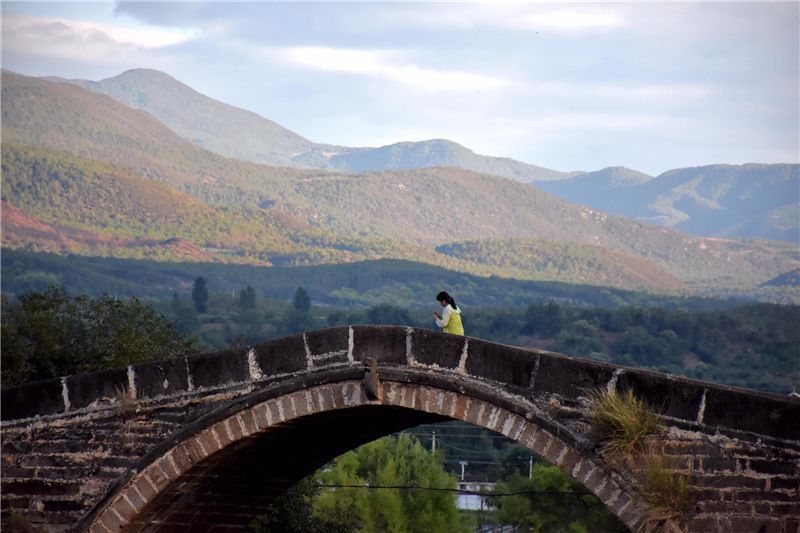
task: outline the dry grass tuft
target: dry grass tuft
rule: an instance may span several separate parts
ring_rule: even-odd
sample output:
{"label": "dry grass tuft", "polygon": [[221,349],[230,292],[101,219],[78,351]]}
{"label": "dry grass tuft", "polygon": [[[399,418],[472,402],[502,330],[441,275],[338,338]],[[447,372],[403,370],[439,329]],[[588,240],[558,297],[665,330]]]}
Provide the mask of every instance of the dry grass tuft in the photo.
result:
{"label": "dry grass tuft", "polygon": [[604,444],[604,452],[614,458],[630,459],[644,450],[648,436],[658,433],[662,427],[657,415],[646,403],[635,397],[632,390],[628,390],[621,395],[614,390],[602,390],[590,393],[590,418],[594,432]]}
{"label": "dry grass tuft", "polygon": [[590,409],[589,415],[594,432],[603,444],[603,454],[611,461],[618,461],[631,470],[637,481],[642,498],[641,511],[647,513],[647,519],[641,527],[640,531],[664,533],[679,533],[685,530],[685,524],[691,510],[693,496],[688,476],[674,471],[664,456],[654,451],[652,437],[663,431],[663,425],[655,411],[643,401],[637,398],[630,388],[623,393],[612,390],[603,390],[592,392],[589,397]]}
{"label": "dry grass tuft", "polygon": [[116,399],[118,407],[118,412],[120,416],[127,417],[136,413],[138,409],[138,403],[137,394],[135,389],[131,389],[127,386],[115,387],[116,393]]}
{"label": "dry grass tuft", "polygon": [[[7,517],[5,525],[8,529],[9,533],[32,533],[38,531],[31,523],[26,515],[21,512],[14,510],[10,510]],[[3,529],[5,532],[5,527]]]}
{"label": "dry grass tuft", "polygon": [[642,497],[649,506],[647,510],[649,515],[647,521],[642,527],[648,531],[680,532],[685,530],[685,522],[690,512],[692,504],[692,492],[688,475],[677,473],[670,469],[667,460],[661,455],[649,455],[644,458],[644,467],[640,473]]}

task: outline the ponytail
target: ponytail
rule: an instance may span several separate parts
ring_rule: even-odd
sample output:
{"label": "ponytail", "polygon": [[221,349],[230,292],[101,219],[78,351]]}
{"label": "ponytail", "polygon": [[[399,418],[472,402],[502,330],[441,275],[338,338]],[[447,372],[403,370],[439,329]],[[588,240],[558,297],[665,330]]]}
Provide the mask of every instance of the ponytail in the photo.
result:
{"label": "ponytail", "polygon": [[441,291],[436,297],[437,301],[444,301],[448,303],[454,310],[458,308],[454,299],[445,291]]}

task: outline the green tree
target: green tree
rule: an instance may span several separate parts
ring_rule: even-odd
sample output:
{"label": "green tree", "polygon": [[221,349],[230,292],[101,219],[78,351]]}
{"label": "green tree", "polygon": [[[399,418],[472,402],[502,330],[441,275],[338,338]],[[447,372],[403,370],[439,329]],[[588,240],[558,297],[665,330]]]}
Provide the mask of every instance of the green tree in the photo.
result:
{"label": "green tree", "polygon": [[367,484],[371,487],[388,486],[438,488],[456,488],[456,478],[444,471],[439,455],[430,453],[412,436],[404,434],[397,437],[385,437],[340,456],[331,466],[318,472],[317,477],[325,485],[352,485],[356,488],[337,488],[323,491],[314,502],[315,513],[321,516],[337,516],[348,515],[357,517],[360,531],[371,532],[390,531],[394,532],[423,533],[438,531],[457,532],[466,530],[459,517],[454,493],[442,491],[364,488]]}
{"label": "green tree", "polygon": [[523,332],[530,333],[538,333],[545,337],[554,337],[562,328],[564,320],[562,309],[556,302],[551,299],[545,304],[537,303],[529,305],[525,312],[524,321],[521,328]]}
{"label": "green tree", "polygon": [[594,325],[585,320],[578,320],[567,329],[559,332],[556,336],[553,348],[557,351],[572,355],[588,356],[595,354],[603,353],[606,348],[598,330]]}
{"label": "green tree", "polygon": [[411,325],[411,318],[407,310],[399,307],[388,304],[381,304],[370,308],[367,312],[367,316],[370,324],[391,325]]}
{"label": "green tree", "polygon": [[207,309],[208,297],[208,287],[206,281],[202,276],[198,276],[194,282],[192,293],[192,298],[196,311],[203,314]]}
{"label": "green tree", "polygon": [[652,335],[643,327],[637,326],[631,328],[620,337],[616,345],[616,350],[621,354],[628,357],[636,366],[653,366],[669,362],[669,340]]}
{"label": "green tree", "polygon": [[255,291],[252,286],[248,285],[246,288],[241,290],[239,296],[239,305],[240,309],[244,310],[253,309],[256,307],[256,296]]}
{"label": "green tree", "polygon": [[557,532],[581,533],[596,532],[623,532],[628,530],[608,510],[602,502],[555,466],[538,464],[533,467],[530,478],[514,473],[505,482],[497,483],[493,494],[523,493],[519,494],[493,497],[494,503],[497,507],[499,523],[513,525],[521,531],[532,533]]}
{"label": "green tree", "polygon": [[357,531],[359,524],[356,517],[348,514],[323,516],[318,513],[314,513],[313,504],[315,498],[319,496],[320,486],[313,476],[309,476],[293,486],[280,496],[276,500],[266,511],[250,524],[248,529],[253,533],[349,533]]}
{"label": "green tree", "polygon": [[293,301],[293,305],[294,309],[302,313],[308,313],[310,309],[311,304],[311,300],[304,287],[300,286],[296,289]]}
{"label": "green tree", "polygon": [[549,300],[544,309],[544,315],[541,330],[542,334],[548,337],[554,337],[562,328],[564,319],[561,308],[559,306],[555,301]]}
{"label": "green tree", "polygon": [[46,291],[22,293],[15,303],[4,297],[2,317],[2,382],[4,386],[67,375],[117,367],[145,361],[185,355],[195,350],[194,341],[180,336],[174,326],[151,306],[136,299],[122,300],[105,295],[95,298],[83,295],[71,298],[61,287],[52,287]]}

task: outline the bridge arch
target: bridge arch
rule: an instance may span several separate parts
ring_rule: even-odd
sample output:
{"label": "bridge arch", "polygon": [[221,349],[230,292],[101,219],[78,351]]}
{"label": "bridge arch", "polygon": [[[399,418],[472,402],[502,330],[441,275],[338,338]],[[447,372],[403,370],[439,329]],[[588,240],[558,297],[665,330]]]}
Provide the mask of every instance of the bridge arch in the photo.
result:
{"label": "bridge arch", "polygon": [[[549,460],[590,490],[627,526],[635,531],[646,517],[647,505],[619,474],[606,468],[592,450],[537,411],[531,403],[502,394],[483,383],[454,383],[451,378],[418,371],[383,369],[382,376],[383,399],[369,400],[359,377],[350,370],[326,372],[258,391],[199,420],[143,461],[127,482],[116,487],[86,518],[83,527],[91,531],[146,530],[156,523],[168,528],[192,530],[209,525],[245,526],[266,508],[273,497],[345,451],[402,429],[440,420],[459,420],[500,433]],[[324,432],[324,447],[318,448],[302,445],[312,432]],[[264,457],[293,450],[295,457]],[[280,442],[276,442],[274,433],[280,434]]]}
{"label": "bridge arch", "polygon": [[[118,531],[121,526],[134,527],[144,513],[179,516],[182,493],[195,494],[210,515],[215,492],[211,489],[192,491],[195,485],[252,483],[257,460],[268,454],[278,474],[270,477],[278,491],[343,452],[385,434],[435,420],[456,419],[503,433],[553,462],[591,490],[631,529],[640,524],[647,509],[639,502],[637,472],[604,461],[590,435],[585,391],[596,389],[630,390],[660,411],[665,430],[656,444],[657,452],[671,461],[675,473],[691,478],[693,507],[687,512],[688,531],[798,531],[800,521],[800,400],[565,356],[418,329],[383,326],[349,326],[294,335],[244,349],[205,354],[56,379],[2,390],[2,462],[0,499],[4,513],[16,510],[47,531]],[[361,388],[365,359],[376,358],[385,393],[381,402],[368,401]],[[136,413],[124,415],[119,390],[136,390]],[[298,451],[309,455],[292,470],[282,463]],[[253,491],[266,502],[271,494]]]}

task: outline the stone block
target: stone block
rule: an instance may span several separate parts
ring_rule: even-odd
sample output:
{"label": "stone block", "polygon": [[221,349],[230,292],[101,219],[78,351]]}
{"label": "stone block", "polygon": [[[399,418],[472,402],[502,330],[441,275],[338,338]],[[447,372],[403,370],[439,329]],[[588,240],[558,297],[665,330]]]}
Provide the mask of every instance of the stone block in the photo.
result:
{"label": "stone block", "polygon": [[152,501],[156,497],[157,493],[153,487],[144,476],[140,476],[136,481],[134,485],[137,490],[147,502]]}
{"label": "stone block", "polygon": [[445,368],[454,370],[458,368],[465,341],[465,337],[420,329],[415,329],[412,334],[412,351],[415,361],[427,365],[435,365],[441,368]]}
{"label": "stone block", "polygon": [[225,420],[225,425],[227,428],[228,433],[232,436],[232,441],[238,441],[243,437],[243,433],[242,428],[239,423],[236,416],[234,416]]}
{"label": "stone block", "polygon": [[466,370],[468,374],[482,377],[521,388],[529,388],[531,375],[536,362],[536,354],[531,351],[502,345],[476,339],[470,339],[466,364]]}
{"label": "stone block", "polygon": [[82,501],[78,500],[63,500],[59,499],[57,500],[44,500],[43,503],[45,512],[83,512],[86,508]]}
{"label": "stone block", "polygon": [[1,418],[5,421],[32,417],[36,415],[46,415],[64,412],[63,389],[60,378],[45,381],[25,384],[10,388],[4,388],[0,393],[0,406]]}
{"label": "stone block", "polygon": [[540,360],[532,386],[534,394],[553,393],[569,398],[576,398],[586,395],[588,391],[593,391],[605,387],[612,376],[614,368],[589,361],[557,355],[542,354],[538,356]]}
{"label": "stone block", "polygon": [[99,399],[115,400],[120,392],[127,390],[128,384],[127,368],[118,368],[94,373],[70,376],[66,379],[69,399],[72,408],[75,409],[87,407]]}
{"label": "stone block", "polygon": [[353,326],[354,336],[354,361],[364,361],[371,356],[381,363],[398,364],[406,364],[406,343],[407,333],[406,328],[391,326]]}
{"label": "stone block", "polygon": [[120,517],[113,511],[111,507],[108,507],[102,514],[100,517],[100,521],[103,526],[109,531],[119,531],[122,529],[123,523]]}
{"label": "stone block", "polygon": [[252,409],[249,409],[241,414],[241,419],[244,425],[247,434],[251,435],[255,433],[261,429]]}
{"label": "stone block", "polygon": [[247,349],[238,349],[213,353],[209,353],[192,356],[188,358],[188,364],[193,383],[196,388],[212,387],[248,381],[250,376],[246,358]]}
{"label": "stone block", "polygon": [[749,461],[749,469],[754,472],[766,474],[795,476],[800,477],[800,465],[793,463],[774,460],[754,460]]}
{"label": "stone block", "polygon": [[192,466],[194,462],[191,456],[188,454],[186,452],[182,446],[178,446],[170,452],[173,460],[175,464],[179,469],[180,473],[184,473],[189,470]]}
{"label": "stone block", "polygon": [[146,363],[133,366],[137,393],[139,398],[153,398],[161,395],[177,393],[188,389],[187,367],[185,358],[178,358],[150,363]]}
{"label": "stone block", "polygon": [[770,483],[773,490],[784,490],[795,491],[795,493],[800,490],[800,475],[795,477],[780,478],[776,477],[771,479]]}
{"label": "stone block", "polygon": [[777,518],[751,517],[737,517],[731,520],[731,529],[727,530],[733,533],[750,533],[754,532],[763,533],[783,533],[782,528],[781,520]]}
{"label": "stone block", "polygon": [[800,426],[797,422],[800,418],[800,401],[792,400],[788,398],[778,398],[768,394],[718,387],[708,388],[704,413],[704,423],[710,426],[718,426],[765,435],[787,440],[800,440]]}
{"label": "stone block", "polygon": [[303,335],[293,335],[257,345],[254,348],[256,359],[263,374],[267,376],[291,373],[306,370],[308,366]]}
{"label": "stone block", "polygon": [[773,491],[767,492],[762,490],[753,491],[749,489],[746,491],[737,491],[735,494],[736,501],[749,502],[755,502],[759,501],[764,502],[773,502],[777,503],[794,501],[796,498],[786,493]]}
{"label": "stone block", "polygon": [[771,512],[773,516],[782,517],[786,517],[791,516],[800,517],[800,502],[788,502],[790,503],[772,504],[771,507]]}
{"label": "stone block", "polygon": [[723,457],[718,453],[702,459],[702,469],[706,472],[713,472],[718,471],[733,472],[737,472],[737,460],[731,457]]}
{"label": "stone block", "polygon": [[80,489],[80,483],[76,482],[56,480],[28,479],[3,481],[3,493],[8,495],[21,496],[31,495],[36,496],[42,496],[49,495],[54,496],[77,495]]}
{"label": "stone block", "polygon": [[632,389],[637,397],[643,400],[661,414],[689,421],[695,421],[700,407],[704,391],[704,386],[689,381],[676,379],[665,379],[665,376],[653,373],[627,370],[619,376],[617,383],[617,390],[622,391]]}
{"label": "stone block", "polygon": [[136,509],[121,496],[116,499],[112,505],[112,507],[124,520],[128,521],[136,515]]}
{"label": "stone block", "polygon": [[111,530],[107,529],[101,522],[97,522],[90,527],[89,532],[90,533],[110,533]]}
{"label": "stone block", "polygon": [[734,488],[745,488],[750,489],[763,490],[767,482],[763,479],[747,477],[743,475],[714,475],[712,476],[702,476],[697,480],[697,484],[705,488],[723,489]]}
{"label": "stone block", "polygon": [[306,338],[311,355],[315,356],[346,350],[348,349],[349,335],[349,328],[345,327],[340,327],[314,331],[306,333]]}

